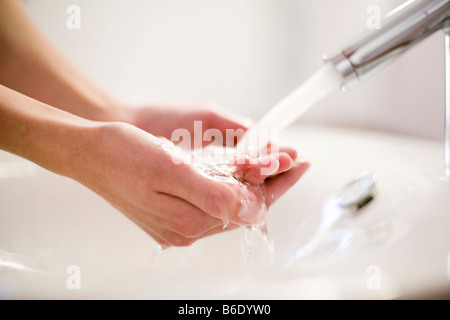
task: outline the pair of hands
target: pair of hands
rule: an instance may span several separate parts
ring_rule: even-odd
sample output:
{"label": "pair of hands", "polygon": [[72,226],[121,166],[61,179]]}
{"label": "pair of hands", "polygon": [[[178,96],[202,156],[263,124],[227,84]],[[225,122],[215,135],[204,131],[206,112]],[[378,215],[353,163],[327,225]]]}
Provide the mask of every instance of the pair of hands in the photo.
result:
{"label": "pair of hands", "polygon": [[131,108],[122,107],[122,103],[99,88],[61,56],[30,22],[16,1],[0,1],[0,148],[24,157],[54,172],[76,179],[99,194],[124,213],[163,246],[179,246],[188,245],[200,238],[223,231],[224,221],[230,221],[230,228],[256,223],[261,219],[260,200],[264,200],[267,207],[297,181],[308,165],[296,159],[296,151],[285,147],[272,155],[277,165],[270,175],[262,175],[260,169],[265,165],[261,159],[255,163],[228,164],[237,179],[231,180],[214,178],[194,163],[177,165],[171,160],[176,148],[168,140],[175,129],[185,128],[193,132],[194,121],[202,121],[203,131],[215,127],[226,137],[226,129],[246,129],[249,125],[241,119],[210,108],[200,108],[196,106]]}
{"label": "pair of hands", "polygon": [[[88,154],[103,161],[97,161],[98,165],[90,167],[78,180],[99,194],[139,226],[163,247],[176,246],[187,246],[201,238],[243,225],[255,224],[262,220],[262,205],[268,207],[298,180],[308,167],[308,163],[297,159],[297,152],[290,148],[280,148],[277,153],[270,154],[271,160],[276,162],[275,170],[269,175],[263,175],[261,168],[269,166],[261,158],[255,161],[233,162],[227,165],[232,171],[235,179],[218,179],[193,163],[176,164],[172,159],[173,153],[179,151],[170,140],[173,129],[184,128],[193,133],[194,121],[202,121],[203,130],[214,128],[219,130],[225,135],[226,129],[247,129],[245,120],[208,107],[181,106],[177,107],[162,106],[133,109],[122,109],[123,115],[127,122],[111,122],[102,126],[96,142]],[[228,227],[224,229],[224,223],[229,221]]]}

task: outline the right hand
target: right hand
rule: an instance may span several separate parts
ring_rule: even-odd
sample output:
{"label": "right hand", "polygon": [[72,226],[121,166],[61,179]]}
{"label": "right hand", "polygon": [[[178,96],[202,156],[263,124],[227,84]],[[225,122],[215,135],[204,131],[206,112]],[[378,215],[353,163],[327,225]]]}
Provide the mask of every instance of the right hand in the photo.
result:
{"label": "right hand", "polygon": [[[193,164],[176,164],[171,160],[175,147],[170,141],[158,138],[127,123],[108,123],[97,127],[95,137],[82,158],[75,161],[77,176],[73,177],[100,195],[132,220],[162,246],[186,246],[201,238],[224,231],[223,223],[230,220],[230,229],[243,225],[255,224],[262,219],[257,202],[259,188],[265,188],[265,205],[268,207],[299,179],[308,167],[308,163],[295,160],[296,152],[290,149],[280,149],[280,153],[273,155],[279,163],[278,170],[270,176],[261,176],[260,171],[262,164],[242,164],[234,166],[242,178],[256,186],[256,188],[245,188],[242,184],[219,180],[206,174]],[[240,199],[246,199],[248,204],[244,209]]]}

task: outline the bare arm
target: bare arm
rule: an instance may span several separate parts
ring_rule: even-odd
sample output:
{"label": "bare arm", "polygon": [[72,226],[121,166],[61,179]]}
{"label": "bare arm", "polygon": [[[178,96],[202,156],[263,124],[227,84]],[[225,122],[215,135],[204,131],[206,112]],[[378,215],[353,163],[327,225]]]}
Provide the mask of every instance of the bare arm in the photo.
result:
{"label": "bare arm", "polygon": [[61,55],[52,46],[41,34],[30,21],[17,2],[13,0],[1,0],[0,6],[0,83],[35,99],[88,119],[97,120],[112,120],[114,112],[120,110],[119,103],[107,93],[97,86],[81,72],[73,66]]}
{"label": "bare arm", "polygon": [[81,161],[81,157],[89,151],[90,137],[94,127],[94,122],[73,115],[57,109],[23,95],[15,91],[0,85],[0,149],[7,151],[28,159],[56,173],[73,177],[71,165],[75,165],[73,161],[77,159]]}
{"label": "bare arm", "polygon": [[[27,20],[16,3],[11,0],[0,0],[0,148],[28,159],[49,170],[76,180],[96,192],[131,219],[157,241],[165,246],[176,245],[187,245],[206,236],[223,231],[223,221],[231,221],[231,226],[244,225],[258,222],[261,218],[256,205],[243,207],[242,199],[254,204],[255,197],[254,190],[243,188],[238,184],[225,182],[209,177],[192,165],[186,164],[178,165],[173,163],[171,155],[174,147],[170,142],[158,138],[148,132],[168,137],[175,128],[191,127],[194,120],[204,120],[204,129],[215,127],[223,131],[242,127],[239,122],[206,109],[193,112],[148,107],[137,110],[118,105],[114,99],[96,87],[55,51]],[[300,178],[308,167],[307,163],[295,160],[297,154],[291,150],[274,155],[279,163],[277,171],[268,176],[262,175],[258,164],[252,166],[242,165],[236,168],[244,179],[267,192],[265,205],[269,206]],[[129,122],[133,125],[122,122],[112,122],[117,120]]]}
{"label": "bare arm", "polygon": [[0,8],[0,84],[13,89],[26,95],[50,105],[87,119],[102,121],[123,121],[134,125],[157,136],[163,136],[169,139],[173,130],[180,128],[185,128],[192,130],[194,120],[203,120],[203,129],[214,128],[221,130],[225,136],[226,129],[233,129],[244,128],[249,125],[247,119],[204,104],[170,105],[150,105],[137,108],[117,99],[104,90],[100,88],[62,56],[43,36],[30,21],[19,5],[13,0],[1,0]]}
{"label": "bare arm", "polygon": [[[278,170],[271,177],[261,174],[260,165],[241,165],[237,167],[248,181],[255,184],[255,189],[242,188],[239,184],[215,179],[200,171],[194,164],[175,164],[170,157],[174,146],[170,142],[159,139],[146,132],[128,124],[119,122],[100,122],[88,120],[54,108],[0,85],[0,148],[28,159],[54,172],[73,178],[99,194],[127,216],[163,246],[184,246],[206,236],[225,231],[223,227],[224,221],[231,221],[230,227],[255,223],[261,220],[258,190],[263,187],[268,196],[265,200],[265,205],[269,206],[297,181],[308,167],[308,163],[292,160],[296,154],[281,152],[276,156],[279,162]],[[242,199],[253,205],[243,207]]]}

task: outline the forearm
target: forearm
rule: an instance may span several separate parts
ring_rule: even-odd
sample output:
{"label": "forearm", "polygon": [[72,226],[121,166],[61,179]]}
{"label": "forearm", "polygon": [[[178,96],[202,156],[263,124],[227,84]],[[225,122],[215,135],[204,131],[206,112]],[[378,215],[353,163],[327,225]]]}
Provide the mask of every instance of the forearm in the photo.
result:
{"label": "forearm", "polygon": [[74,67],[59,54],[38,31],[28,19],[16,2],[11,0],[1,0],[0,8],[0,84],[6,86],[42,102],[88,119],[97,120],[115,120],[121,108],[120,103],[90,81],[87,77]]}
{"label": "forearm", "polygon": [[88,165],[89,160],[87,156],[93,148],[94,139],[93,135],[98,126],[97,122],[87,120],[57,109],[30,98],[10,89],[0,85],[0,148],[7,151],[28,159],[43,167],[56,173],[77,179],[76,173],[83,167]]}

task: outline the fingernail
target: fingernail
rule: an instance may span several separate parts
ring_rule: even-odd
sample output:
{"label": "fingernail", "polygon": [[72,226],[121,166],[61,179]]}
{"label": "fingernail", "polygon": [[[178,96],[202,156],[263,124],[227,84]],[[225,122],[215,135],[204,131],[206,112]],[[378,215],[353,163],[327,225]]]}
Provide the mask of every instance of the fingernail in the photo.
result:
{"label": "fingernail", "polygon": [[286,169],[285,169],[284,173],[285,171],[289,171],[291,168],[292,170],[292,168],[294,164],[294,159],[293,161],[291,157],[292,162],[291,160],[290,166]]}
{"label": "fingernail", "polygon": [[278,160],[275,156],[269,155],[271,156],[264,156],[260,158],[260,163],[265,164],[270,164],[270,166],[268,167],[262,167],[260,170],[261,175],[265,175],[267,176],[274,175],[278,171],[280,164]]}
{"label": "fingernail", "polygon": [[298,151],[294,149],[293,151],[295,152],[294,157],[291,158],[294,162],[297,158],[298,160]]}

